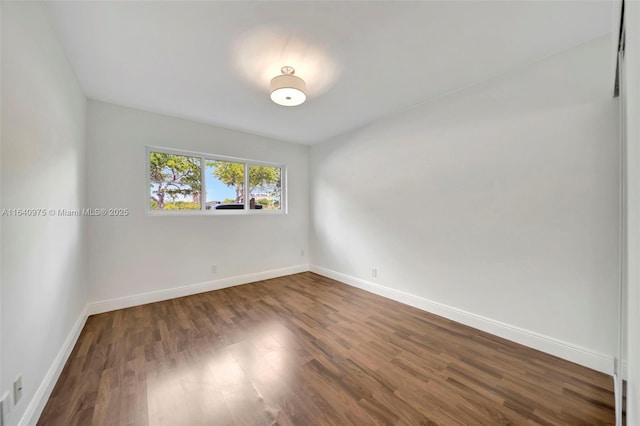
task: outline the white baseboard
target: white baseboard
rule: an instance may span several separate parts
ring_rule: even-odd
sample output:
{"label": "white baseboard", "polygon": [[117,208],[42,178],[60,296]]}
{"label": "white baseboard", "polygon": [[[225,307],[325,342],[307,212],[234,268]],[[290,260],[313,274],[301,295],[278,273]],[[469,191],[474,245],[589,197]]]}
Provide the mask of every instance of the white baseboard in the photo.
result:
{"label": "white baseboard", "polygon": [[49,398],[67,360],[72,351],[88,317],[88,312],[87,305],[81,312],[43,379],[26,409],[18,425],[21,426],[35,426]]}
{"label": "white baseboard", "polygon": [[89,303],[88,308],[89,315],[96,314],[161,301],[182,297],[204,292],[221,289],[229,287],[308,271],[310,268],[305,264],[231,277],[194,284],[128,296],[120,297],[97,302]]}
{"label": "white baseboard", "polygon": [[309,270],[313,272],[364,290],[417,308],[449,319],[532,348],[610,375],[614,374],[614,356],[604,354],[528,330],[475,314],[421,297],[377,284],[315,265],[310,265]]}

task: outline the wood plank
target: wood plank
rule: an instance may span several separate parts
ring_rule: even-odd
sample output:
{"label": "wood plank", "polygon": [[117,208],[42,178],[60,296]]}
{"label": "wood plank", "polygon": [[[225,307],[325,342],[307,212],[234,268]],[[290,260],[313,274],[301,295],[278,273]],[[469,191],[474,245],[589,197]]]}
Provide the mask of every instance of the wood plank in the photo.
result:
{"label": "wood plank", "polygon": [[457,323],[311,273],[304,273],[91,316],[88,320],[66,364],[38,423],[42,425],[208,425],[346,425],[350,424],[429,425],[614,425],[613,386],[611,377]]}

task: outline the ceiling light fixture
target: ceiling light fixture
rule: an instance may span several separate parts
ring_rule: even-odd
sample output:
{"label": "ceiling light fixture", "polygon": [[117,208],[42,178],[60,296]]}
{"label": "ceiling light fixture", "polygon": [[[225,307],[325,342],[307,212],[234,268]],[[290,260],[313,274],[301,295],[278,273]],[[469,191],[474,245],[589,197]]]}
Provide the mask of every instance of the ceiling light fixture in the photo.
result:
{"label": "ceiling light fixture", "polygon": [[270,83],[271,100],[277,104],[284,106],[296,106],[305,102],[306,98],[305,89],[306,91],[306,84],[301,78],[294,75],[295,69],[290,66],[285,66],[281,68],[282,75],[273,78]]}

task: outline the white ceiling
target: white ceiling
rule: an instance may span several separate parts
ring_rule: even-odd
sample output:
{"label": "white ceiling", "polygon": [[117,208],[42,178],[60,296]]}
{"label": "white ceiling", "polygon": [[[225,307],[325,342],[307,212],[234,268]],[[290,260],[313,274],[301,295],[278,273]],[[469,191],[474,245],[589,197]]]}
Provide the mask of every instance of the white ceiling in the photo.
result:
{"label": "white ceiling", "polygon": [[[300,143],[311,144],[358,127],[411,106],[495,76],[609,33],[612,26],[612,2],[592,1],[353,2],[60,2],[49,3],[52,20],[87,96],[92,98]],[[307,81],[309,100],[300,107],[282,107],[271,103],[268,93],[269,79],[277,74],[282,65],[295,66],[298,75]]]}

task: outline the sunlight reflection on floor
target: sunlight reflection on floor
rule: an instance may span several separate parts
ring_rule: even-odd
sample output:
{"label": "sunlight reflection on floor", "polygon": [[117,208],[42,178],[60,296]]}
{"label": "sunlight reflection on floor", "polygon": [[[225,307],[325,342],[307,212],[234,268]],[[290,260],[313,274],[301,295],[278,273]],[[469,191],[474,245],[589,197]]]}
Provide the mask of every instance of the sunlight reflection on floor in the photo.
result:
{"label": "sunlight reflection on floor", "polygon": [[[268,418],[276,417],[279,409],[269,407],[278,407],[278,401],[265,401],[261,395],[278,393],[276,388],[282,388],[282,396],[290,391],[286,384],[293,374],[291,366],[300,363],[300,349],[290,331],[283,325],[274,321],[252,330],[235,343],[214,351],[190,351],[187,359],[183,356],[178,356],[174,363],[168,361],[154,369],[149,363],[147,375],[149,418],[150,424],[167,425],[183,424],[192,420],[200,424],[221,424],[252,421],[256,418],[251,412],[267,413]],[[232,418],[231,413],[246,412],[246,418]]]}

